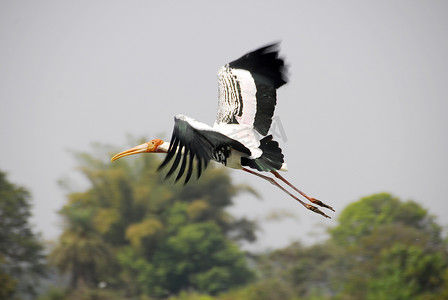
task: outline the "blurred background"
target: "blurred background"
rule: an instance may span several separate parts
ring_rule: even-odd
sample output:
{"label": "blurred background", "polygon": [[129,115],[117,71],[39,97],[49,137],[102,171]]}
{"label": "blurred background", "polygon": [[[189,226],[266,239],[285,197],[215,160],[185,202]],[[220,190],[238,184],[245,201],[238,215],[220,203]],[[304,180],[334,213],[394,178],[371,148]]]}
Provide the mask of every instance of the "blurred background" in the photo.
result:
{"label": "blurred background", "polygon": [[[277,135],[290,170],[284,176],[309,195],[322,200],[337,209],[328,220],[307,211],[275,187],[258,178],[239,171],[211,170],[232,178],[231,184],[245,186],[248,192],[228,194],[232,200],[221,207],[236,220],[250,220],[258,224],[257,239],[241,239],[238,244],[244,252],[263,253],[286,247],[299,240],[305,248],[333,237],[327,229],[337,227],[340,214],[350,203],[374,194],[418,203],[442,227],[446,226],[448,205],[444,194],[448,176],[447,110],[448,40],[447,2],[441,1],[337,1],[277,1],[273,3],[254,1],[183,1],[76,1],[66,2],[45,0],[36,2],[0,1],[0,167],[10,182],[26,188],[31,196],[30,225],[40,240],[56,244],[69,223],[71,213],[57,214],[60,210],[77,202],[71,195],[89,190],[97,180],[90,172],[112,168],[128,168],[125,162],[116,167],[110,166],[107,160],[115,151],[122,151],[141,139],[170,138],[175,114],[184,114],[212,125],[216,116],[217,94],[216,73],[220,66],[268,43],[281,41],[281,53],[289,67],[289,83],[278,91],[275,124],[285,130]],[[156,168],[159,157],[151,158],[129,158],[128,165],[138,169],[144,164]],[[149,291],[148,295],[167,296],[163,291]]]}

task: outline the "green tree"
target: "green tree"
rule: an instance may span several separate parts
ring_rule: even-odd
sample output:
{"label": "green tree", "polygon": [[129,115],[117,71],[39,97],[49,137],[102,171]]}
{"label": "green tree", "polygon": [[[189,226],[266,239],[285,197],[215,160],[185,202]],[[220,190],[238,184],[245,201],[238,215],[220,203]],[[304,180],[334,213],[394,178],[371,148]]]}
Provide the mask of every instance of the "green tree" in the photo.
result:
{"label": "green tree", "polygon": [[36,292],[34,288],[39,277],[45,274],[43,247],[39,242],[28,221],[31,215],[30,210],[31,206],[30,201],[30,194],[25,188],[18,186],[8,181],[5,173],[0,171],[0,299],[12,299],[14,294],[16,297],[34,295]]}
{"label": "green tree", "polygon": [[[380,278],[386,274],[378,267],[383,265],[386,257],[381,253],[386,253],[398,245],[418,250],[430,256],[446,258],[446,247],[441,235],[441,228],[422,206],[412,201],[403,202],[389,194],[382,193],[370,196],[351,204],[340,214],[338,226],[330,230],[331,237],[330,242],[344,249],[345,256],[341,256],[336,263],[339,267],[340,275],[333,281],[334,292],[339,294],[341,299],[366,299],[374,286],[376,290],[375,295],[379,293],[393,293],[386,286],[378,283],[372,284],[373,281],[385,282],[387,278]],[[415,273],[414,279],[419,285],[418,291],[422,293],[434,291],[443,283],[439,282],[430,288],[425,285],[423,278],[418,278],[420,273]],[[403,284],[402,289],[408,289],[402,293],[412,293],[413,286]],[[401,274],[407,272],[403,269],[397,271]],[[383,291],[379,292],[379,287],[384,287]],[[402,281],[408,283],[412,281]]]}
{"label": "green tree", "polygon": [[74,290],[80,287],[92,287],[97,285],[99,281],[98,274],[98,270],[110,262],[112,257],[109,247],[95,230],[92,224],[91,218],[93,214],[91,210],[75,206],[67,206],[59,212],[64,216],[66,227],[60,237],[57,245],[49,255],[50,262],[58,268],[61,272],[70,274],[71,279],[70,288]]}
{"label": "green tree", "polygon": [[255,237],[256,224],[246,219],[233,217],[226,210],[232,203],[232,198],[238,193],[252,190],[246,186],[234,186],[224,168],[209,168],[200,180],[183,186],[164,179],[165,174],[156,171],[160,161],[156,155],[143,155],[111,163],[108,148],[99,148],[96,154],[77,154],[79,168],[89,181],[90,186],[86,191],[69,194],[67,207],[77,207],[90,212],[92,230],[101,235],[102,239],[112,247],[120,268],[112,275],[105,279],[111,286],[124,288],[127,297],[142,294],[161,296],[177,293],[184,289],[193,289],[203,292],[216,293],[247,282],[252,276],[246,264],[243,252],[237,247],[237,242],[243,240],[254,241]]}
{"label": "green tree", "polygon": [[[337,246],[328,241],[323,243],[309,246],[304,246],[298,242],[293,243],[286,248],[275,250],[259,257],[258,256],[257,269],[260,275],[261,282],[266,284],[256,284],[252,289],[256,291],[271,286],[273,290],[272,294],[284,294],[283,299],[295,299],[295,297],[302,299],[319,299],[327,297],[330,298],[335,295],[333,283],[334,279],[340,276],[338,262],[338,258],[345,254],[342,248]],[[276,299],[274,296],[259,299]],[[271,283],[276,281],[276,285]]]}
{"label": "green tree", "polygon": [[376,275],[369,283],[367,299],[379,299],[402,300],[422,298],[433,293],[439,289],[443,283],[443,275],[447,267],[447,263],[440,253],[429,253],[421,248],[416,246],[409,246],[397,243],[392,248],[381,251],[381,258]]}
{"label": "green tree", "polygon": [[161,247],[154,257],[152,265],[156,271],[152,275],[163,274],[163,278],[157,278],[160,284],[168,290],[176,292],[189,288],[213,294],[229,289],[231,287],[247,281],[252,275],[246,265],[244,258],[236,245],[228,240],[226,240],[218,226],[212,222],[206,222],[202,223],[196,223],[187,225],[182,228],[174,235],[169,237]]}
{"label": "green tree", "polygon": [[433,216],[429,215],[427,211],[417,203],[413,201],[403,202],[389,194],[385,193],[381,193],[362,198],[358,201],[351,204],[342,211],[338,219],[339,225],[329,230],[332,240],[337,243],[343,245],[352,245],[357,243],[359,239],[368,235],[373,231],[380,226],[391,224],[409,226],[427,234],[434,239],[440,242],[441,227],[435,223]]}
{"label": "green tree", "polygon": [[388,194],[376,194],[362,199],[350,205],[341,212],[337,226],[329,229],[330,237],[322,243],[306,247],[297,242],[285,248],[274,251],[260,257],[257,266],[262,281],[280,280],[283,284],[281,291],[291,299],[298,297],[302,299],[338,299],[342,300],[369,299],[439,299],[434,295],[446,295],[448,256],[446,243],[441,236],[441,228],[427,211],[414,201],[403,202]]}

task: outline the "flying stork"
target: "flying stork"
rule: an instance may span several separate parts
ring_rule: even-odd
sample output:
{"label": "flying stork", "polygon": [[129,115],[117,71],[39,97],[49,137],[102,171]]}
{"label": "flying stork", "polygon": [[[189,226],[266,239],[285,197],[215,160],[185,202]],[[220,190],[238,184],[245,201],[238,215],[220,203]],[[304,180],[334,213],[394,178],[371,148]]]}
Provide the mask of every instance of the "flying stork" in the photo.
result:
{"label": "flying stork", "polygon": [[[264,179],[276,186],[300,203],[306,208],[325,217],[331,218],[315,206],[304,202],[295,196],[278,183],[274,178],[258,173],[269,172],[316,205],[335,211],[332,207],[316,199],[305,194],[280,175],[277,171],[288,171],[278,142],[274,141],[272,135],[268,135],[276,103],[276,90],[287,82],[286,67],[278,52],[279,45],[275,43],[251,52],[221,67],[218,73],[218,109],[216,121],[213,127],[183,115],[174,116],[174,127],[170,143],[159,139],[155,139],[112,156],[112,161],[128,155],[143,153],[167,153],[158,170],[174,159],[173,163],[166,176],[171,176],[177,169],[176,183],[186,171],[185,184],[190,180],[195,165],[198,179],[211,159],[230,168],[239,169]],[[259,139],[258,134],[264,138]]]}

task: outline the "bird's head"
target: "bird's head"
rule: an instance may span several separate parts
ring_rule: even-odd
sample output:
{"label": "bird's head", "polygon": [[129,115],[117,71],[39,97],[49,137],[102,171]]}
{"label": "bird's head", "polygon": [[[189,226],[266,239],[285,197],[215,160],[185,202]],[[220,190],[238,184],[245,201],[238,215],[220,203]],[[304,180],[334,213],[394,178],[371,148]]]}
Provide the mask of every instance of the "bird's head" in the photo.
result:
{"label": "bird's head", "polygon": [[155,139],[150,141],[129,149],[119,153],[115,155],[111,158],[111,161],[114,161],[122,157],[135,154],[144,153],[166,153],[168,149],[169,144],[160,139]]}

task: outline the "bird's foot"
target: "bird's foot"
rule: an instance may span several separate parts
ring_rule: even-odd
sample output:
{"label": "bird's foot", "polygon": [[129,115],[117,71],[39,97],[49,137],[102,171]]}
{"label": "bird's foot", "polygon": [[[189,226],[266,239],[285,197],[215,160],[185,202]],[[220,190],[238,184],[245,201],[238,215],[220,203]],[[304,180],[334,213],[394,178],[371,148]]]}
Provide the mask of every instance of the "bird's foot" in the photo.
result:
{"label": "bird's foot", "polygon": [[336,211],[330,206],[317,199],[310,197],[309,200],[313,203],[322,207],[332,210],[334,212]]}
{"label": "bird's foot", "polygon": [[321,210],[314,206],[309,204],[306,204],[305,207],[310,210],[323,216],[327,218],[331,218],[330,219],[332,218],[330,217],[323,212]]}

